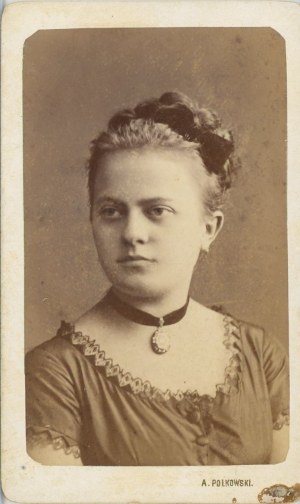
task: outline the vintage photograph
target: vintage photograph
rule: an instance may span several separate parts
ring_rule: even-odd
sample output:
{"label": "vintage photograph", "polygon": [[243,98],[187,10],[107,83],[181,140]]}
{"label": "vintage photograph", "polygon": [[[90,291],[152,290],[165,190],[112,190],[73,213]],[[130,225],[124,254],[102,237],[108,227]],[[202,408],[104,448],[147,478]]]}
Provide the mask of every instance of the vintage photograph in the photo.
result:
{"label": "vintage photograph", "polygon": [[5,7],[2,19],[1,104],[2,222],[1,458],[3,502],[34,504],[241,504],[299,502],[300,442],[298,420],[300,411],[299,326],[300,273],[299,262],[299,196],[300,192],[299,147],[299,11],[293,2],[204,0],[133,2],[128,1],[22,2]]}
{"label": "vintage photograph", "polygon": [[23,79],[25,255],[25,352],[27,452],[33,460],[46,465],[128,466],[221,466],[283,463],[288,451],[289,399],[286,192],[286,56],[284,39],[271,28],[115,28],[111,29],[41,30],[27,39],[24,46]]}

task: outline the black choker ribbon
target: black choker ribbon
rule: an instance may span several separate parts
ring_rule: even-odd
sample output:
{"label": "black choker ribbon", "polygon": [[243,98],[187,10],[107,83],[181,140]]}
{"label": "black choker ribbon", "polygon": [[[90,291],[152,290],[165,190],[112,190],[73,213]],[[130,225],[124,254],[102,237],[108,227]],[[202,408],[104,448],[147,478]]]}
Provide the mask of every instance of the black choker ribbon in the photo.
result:
{"label": "black choker ribbon", "polygon": [[166,353],[170,347],[170,340],[168,335],[162,328],[166,326],[174,324],[180,321],[185,316],[189,302],[189,296],[184,306],[161,317],[157,317],[136,308],[122,300],[116,295],[112,289],[107,294],[104,299],[108,304],[124,317],[138,324],[157,327],[157,328],[151,338],[151,346],[153,351],[158,354]]}

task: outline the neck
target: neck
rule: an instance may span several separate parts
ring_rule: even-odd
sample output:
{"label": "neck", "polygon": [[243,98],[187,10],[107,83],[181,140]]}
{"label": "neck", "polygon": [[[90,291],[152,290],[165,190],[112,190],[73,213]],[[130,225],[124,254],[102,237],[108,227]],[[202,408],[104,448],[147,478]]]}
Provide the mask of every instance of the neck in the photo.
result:
{"label": "neck", "polygon": [[121,292],[117,288],[113,287],[112,289],[116,296],[123,301],[128,304],[138,309],[148,313],[156,317],[162,317],[169,313],[174,311],[184,306],[187,301],[188,295],[188,289],[161,295],[140,297]]}

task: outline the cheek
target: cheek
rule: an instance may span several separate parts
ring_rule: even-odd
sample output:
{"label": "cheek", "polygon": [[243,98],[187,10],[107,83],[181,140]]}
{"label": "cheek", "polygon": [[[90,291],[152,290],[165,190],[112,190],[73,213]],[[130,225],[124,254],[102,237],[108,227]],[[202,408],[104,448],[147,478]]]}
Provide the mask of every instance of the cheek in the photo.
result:
{"label": "cheek", "polygon": [[92,229],[94,240],[98,253],[104,255],[109,255],[112,251],[114,247],[114,243],[116,242],[116,233],[111,228],[109,229],[104,226],[100,226],[96,224],[92,224]]}
{"label": "cheek", "polygon": [[162,240],[166,240],[170,254],[170,259],[174,258],[175,262],[181,260],[182,262],[187,261],[188,263],[193,262],[197,259],[200,252],[203,241],[204,226],[197,220],[187,220],[173,230],[168,239],[166,235],[162,236]]}
{"label": "cheek", "polygon": [[201,239],[195,230],[187,235],[187,234],[182,236],[178,245],[178,249],[179,247],[178,253],[181,255],[183,260],[185,260],[189,263],[193,262],[197,259],[201,249],[202,240]]}

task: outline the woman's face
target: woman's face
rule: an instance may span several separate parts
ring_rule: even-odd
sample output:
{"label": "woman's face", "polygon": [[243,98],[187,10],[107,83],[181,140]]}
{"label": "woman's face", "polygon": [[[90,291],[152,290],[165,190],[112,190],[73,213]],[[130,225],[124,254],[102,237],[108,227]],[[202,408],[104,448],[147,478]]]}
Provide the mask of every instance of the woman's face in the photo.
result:
{"label": "woman's face", "polygon": [[[108,153],[103,156],[96,176],[92,206],[92,226],[94,238],[100,262],[108,278],[116,289],[124,294],[146,298],[165,295],[176,289],[188,289],[194,267],[201,249],[207,249],[217,230],[217,217],[208,216],[203,204],[208,178],[201,165],[201,160],[181,151],[162,149],[145,148]],[[194,174],[195,169],[198,173],[197,181]]]}

